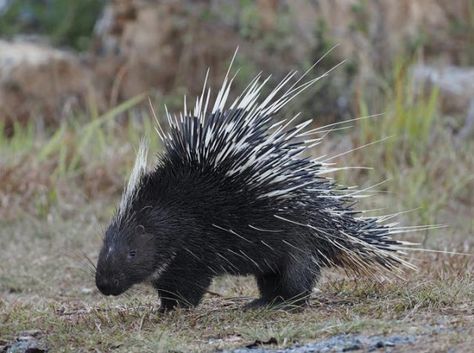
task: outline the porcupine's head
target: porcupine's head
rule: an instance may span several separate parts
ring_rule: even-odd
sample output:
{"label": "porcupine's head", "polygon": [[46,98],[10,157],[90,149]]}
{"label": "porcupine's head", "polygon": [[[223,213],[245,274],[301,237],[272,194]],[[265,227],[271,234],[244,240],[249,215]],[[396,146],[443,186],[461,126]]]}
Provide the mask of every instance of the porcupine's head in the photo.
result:
{"label": "porcupine's head", "polygon": [[119,295],[135,284],[142,282],[162,271],[171,260],[173,256],[172,246],[167,236],[166,225],[160,224],[160,219],[166,219],[164,212],[155,205],[150,205],[143,196],[148,185],[148,176],[146,172],[146,163],[147,151],[146,144],[143,140],[141,145],[127,186],[122,197],[119,208],[111,223],[105,233],[96,268],[96,287],[105,295]]}

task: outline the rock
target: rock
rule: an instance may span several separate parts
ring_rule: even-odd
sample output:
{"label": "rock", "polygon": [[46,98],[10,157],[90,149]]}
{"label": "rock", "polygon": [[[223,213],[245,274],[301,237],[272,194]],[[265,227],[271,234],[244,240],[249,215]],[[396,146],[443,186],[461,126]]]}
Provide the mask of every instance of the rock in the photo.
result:
{"label": "rock", "polygon": [[81,63],[77,56],[67,52],[49,47],[45,45],[23,42],[11,42],[0,40],[0,121],[6,125],[7,131],[12,127],[14,120],[24,124],[31,118],[40,120],[47,124],[56,121],[62,117],[70,114],[71,110],[84,106],[89,97],[97,97],[92,80],[92,72]]}
{"label": "rock", "polygon": [[233,350],[225,351],[222,353],[311,353],[340,352],[364,351],[369,352],[382,348],[388,348],[410,344],[414,343],[416,340],[415,336],[402,336],[396,335],[387,337],[383,336],[370,336],[350,334],[341,334],[319,341],[302,345],[297,345],[284,349],[279,349],[261,348],[261,345],[253,346],[244,348],[240,348]]}
{"label": "rock", "polygon": [[90,294],[94,292],[94,288],[84,287],[80,289],[80,292],[83,294]]}
{"label": "rock", "polygon": [[461,114],[465,116],[471,103],[474,98],[474,67],[445,66],[441,67],[422,65],[415,65],[412,71],[413,80],[416,86],[422,88],[438,87],[440,95],[442,112],[450,114]]}
{"label": "rock", "polygon": [[45,353],[49,350],[40,342],[41,335],[41,331],[37,330],[31,330],[22,332],[13,343],[7,344],[4,348],[5,353]]}

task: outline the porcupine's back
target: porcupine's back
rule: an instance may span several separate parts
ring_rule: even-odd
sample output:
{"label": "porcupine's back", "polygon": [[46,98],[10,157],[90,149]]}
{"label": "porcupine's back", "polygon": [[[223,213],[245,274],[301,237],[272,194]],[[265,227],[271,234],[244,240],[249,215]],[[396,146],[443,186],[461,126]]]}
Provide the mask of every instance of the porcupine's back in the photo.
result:
{"label": "porcupine's back", "polygon": [[[307,149],[320,142],[321,137],[311,135],[321,133],[321,129],[307,130],[310,120],[290,128],[292,121],[273,119],[282,107],[297,94],[318,79],[290,88],[278,96],[293,75],[289,75],[262,103],[257,103],[260,90],[266,82],[260,83],[258,76],[229,108],[225,105],[231,82],[225,80],[211,113],[206,113],[209,93],[198,98],[193,114],[185,108],[185,114],[178,117],[167,114],[171,130],[166,134],[160,127],[159,132],[166,148],[156,172],[167,186],[169,199],[182,201],[180,208],[190,213],[202,231],[202,243],[193,239],[186,245],[194,253],[206,250],[209,255],[230,256],[233,263],[246,263],[253,268],[239,272],[251,272],[257,267],[280,261],[282,257],[293,256],[297,262],[298,253],[311,253],[313,260],[321,266],[341,266],[350,271],[371,273],[397,269],[400,264],[408,265],[396,256],[395,246],[401,244],[389,238],[390,228],[384,225],[376,218],[361,218],[353,208],[355,191],[339,187],[323,176],[328,170],[325,164],[302,156]],[[226,262],[212,258],[219,263],[217,267],[231,269]],[[166,187],[159,187],[162,193]]]}

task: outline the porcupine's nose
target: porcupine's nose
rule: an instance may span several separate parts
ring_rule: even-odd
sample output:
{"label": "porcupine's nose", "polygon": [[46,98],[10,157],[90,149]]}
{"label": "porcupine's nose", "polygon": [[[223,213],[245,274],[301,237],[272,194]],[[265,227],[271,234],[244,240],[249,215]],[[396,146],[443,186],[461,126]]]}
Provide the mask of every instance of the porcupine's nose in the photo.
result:
{"label": "porcupine's nose", "polygon": [[120,284],[119,280],[115,279],[100,278],[96,278],[96,285],[100,292],[105,295],[109,296],[110,295],[118,295],[122,293],[122,291],[120,288],[119,284]]}

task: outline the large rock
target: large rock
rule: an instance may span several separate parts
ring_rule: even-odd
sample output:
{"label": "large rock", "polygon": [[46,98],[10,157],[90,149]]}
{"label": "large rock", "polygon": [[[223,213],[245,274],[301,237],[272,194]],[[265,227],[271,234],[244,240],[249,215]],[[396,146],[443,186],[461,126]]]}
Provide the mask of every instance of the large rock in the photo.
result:
{"label": "large rock", "polygon": [[413,68],[412,73],[413,79],[416,86],[421,89],[430,89],[435,87],[439,90],[440,96],[441,109],[443,113],[458,117],[462,119],[457,136],[461,140],[473,135],[474,131],[474,67],[445,66],[441,67],[418,65]]}
{"label": "large rock", "polygon": [[99,99],[94,88],[92,71],[80,62],[78,57],[67,52],[55,49],[44,45],[22,42],[14,42],[0,41],[0,119],[6,126],[7,132],[11,130],[14,121],[25,122],[32,118],[42,122],[49,123],[55,122],[63,116],[69,115],[73,109],[85,106],[86,101]]}
{"label": "large rock", "polygon": [[443,112],[450,114],[465,114],[474,98],[474,67],[444,66],[440,67],[424,65],[418,65],[413,68],[412,74],[415,84],[419,87],[429,88],[436,87],[439,89]]}

